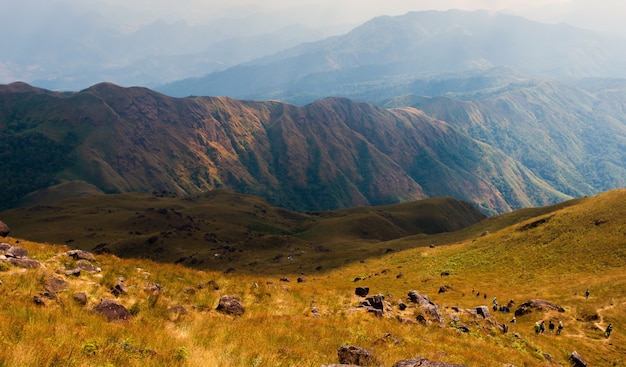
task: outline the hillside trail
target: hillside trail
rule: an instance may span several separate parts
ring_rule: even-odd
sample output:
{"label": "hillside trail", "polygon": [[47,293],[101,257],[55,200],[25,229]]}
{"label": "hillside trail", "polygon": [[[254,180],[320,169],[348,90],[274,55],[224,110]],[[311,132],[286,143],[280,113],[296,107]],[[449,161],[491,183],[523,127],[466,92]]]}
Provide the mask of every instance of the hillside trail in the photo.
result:
{"label": "hillside trail", "polygon": [[[617,303],[612,300],[609,305],[604,305],[599,307],[595,309],[596,313],[599,317],[597,321],[593,322],[593,326],[604,333],[604,332],[608,323],[606,323],[604,313],[608,311],[613,309],[618,306],[626,306],[626,301],[621,303]],[[577,333],[567,334],[568,337],[581,338],[588,338],[588,337],[583,330],[579,330]],[[604,338],[605,339],[599,339],[596,341],[603,342],[608,342],[608,339]]]}

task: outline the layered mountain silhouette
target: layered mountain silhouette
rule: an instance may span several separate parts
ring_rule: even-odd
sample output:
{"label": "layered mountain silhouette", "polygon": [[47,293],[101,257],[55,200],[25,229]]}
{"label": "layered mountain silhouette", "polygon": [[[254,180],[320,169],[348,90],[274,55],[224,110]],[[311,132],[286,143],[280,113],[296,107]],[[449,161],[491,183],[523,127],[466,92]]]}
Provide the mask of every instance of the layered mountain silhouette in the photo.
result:
{"label": "layered mountain silhouette", "polygon": [[624,118],[613,107],[624,100],[618,92],[592,94],[551,82],[528,83],[515,90],[504,90],[481,103],[439,99],[415,101],[422,111],[413,107],[385,108],[341,98],[326,98],[302,107],[279,102],[240,101],[224,97],[172,98],[144,88],[124,88],[105,83],[74,93],[55,93],[18,83],[0,87],[0,116],[3,147],[0,162],[4,172],[15,173],[2,176],[4,209],[43,195],[36,190],[55,188],[67,195],[67,182],[83,182],[79,192],[168,192],[186,195],[224,187],[238,192],[257,195],[276,205],[300,211],[395,203],[428,197],[449,196],[471,202],[487,214],[501,213],[522,207],[548,205],[575,196],[585,195],[624,185],[626,178],[623,167]]}
{"label": "layered mountain silhouette", "polygon": [[[413,12],[394,17],[386,16],[376,18],[343,35],[301,45],[274,55],[243,64],[199,78],[186,79],[157,89],[172,96],[205,95],[224,95],[245,99],[275,99],[304,104],[329,95],[372,101],[409,93],[420,94],[426,88],[438,95],[440,90],[460,88],[454,82],[459,76],[445,76],[442,83],[440,74],[469,73],[476,74],[488,69],[504,67],[513,69],[527,75],[539,77],[625,77],[626,72],[623,42],[569,26],[543,24],[520,17],[484,11],[470,11],[451,10],[446,12],[433,11]],[[499,78],[511,79],[508,75],[501,74]],[[493,83],[498,79],[482,79]]]}

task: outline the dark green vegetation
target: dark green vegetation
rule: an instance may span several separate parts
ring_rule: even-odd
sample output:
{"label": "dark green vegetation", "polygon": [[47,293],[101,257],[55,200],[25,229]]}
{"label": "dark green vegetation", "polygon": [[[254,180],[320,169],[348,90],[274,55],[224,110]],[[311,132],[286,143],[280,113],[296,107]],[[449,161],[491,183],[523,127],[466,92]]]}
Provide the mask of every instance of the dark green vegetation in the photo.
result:
{"label": "dark green vegetation", "polygon": [[302,214],[274,207],[260,198],[219,190],[204,194],[180,198],[172,195],[135,194],[97,195],[60,201],[50,204],[2,212],[3,221],[10,223],[13,236],[41,242],[62,243],[89,251],[113,253],[119,256],[145,258],[162,262],[179,263],[196,268],[224,271],[230,269],[248,273],[261,273],[283,271],[303,271],[312,272],[344,265],[344,261],[354,262],[389,251],[381,242],[417,234],[431,234],[459,230],[486,218],[468,203],[448,198],[437,198],[386,206],[366,207]]}
{"label": "dark green vegetation", "polygon": [[542,206],[626,185],[625,157],[626,135],[623,89],[602,89],[593,93],[551,81],[529,79],[497,88],[477,91],[473,102],[447,98],[419,98],[407,96],[386,101],[386,105],[399,108],[382,108],[341,98],[327,98],[302,107],[276,102],[256,102],[206,97],[176,99],[142,88],[123,88],[103,83],[78,93],[54,93],[19,84],[0,87],[0,132],[6,144],[39,140],[32,146],[9,146],[1,153],[8,172],[3,177],[7,194],[0,199],[0,208],[40,203],[73,195],[69,187],[77,187],[76,195],[92,192],[171,192],[178,195],[197,194],[219,187],[259,196],[275,205],[298,211],[325,210],[358,206],[390,204],[429,197],[450,196],[470,202],[489,215],[526,207]]}

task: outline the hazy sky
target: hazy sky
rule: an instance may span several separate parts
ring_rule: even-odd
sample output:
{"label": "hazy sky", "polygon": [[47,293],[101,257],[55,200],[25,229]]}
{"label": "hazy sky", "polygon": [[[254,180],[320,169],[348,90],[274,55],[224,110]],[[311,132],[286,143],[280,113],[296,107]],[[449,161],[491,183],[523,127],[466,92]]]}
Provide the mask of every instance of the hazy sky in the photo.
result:
{"label": "hazy sky", "polygon": [[623,17],[626,13],[626,1],[620,0],[418,0],[245,0],[57,0],[20,0],[2,10],[8,16],[11,8],[22,7],[21,12],[16,16],[27,16],[52,5],[64,8],[68,5],[78,12],[97,11],[125,25],[142,24],[158,19],[169,21],[182,20],[195,24],[222,17],[242,17],[254,14],[270,14],[277,19],[307,25],[356,25],[378,15],[399,15],[411,11],[432,9],[436,10],[457,9],[485,9],[517,14],[541,21],[552,23],[564,22],[585,28],[626,34],[626,27],[622,26]]}

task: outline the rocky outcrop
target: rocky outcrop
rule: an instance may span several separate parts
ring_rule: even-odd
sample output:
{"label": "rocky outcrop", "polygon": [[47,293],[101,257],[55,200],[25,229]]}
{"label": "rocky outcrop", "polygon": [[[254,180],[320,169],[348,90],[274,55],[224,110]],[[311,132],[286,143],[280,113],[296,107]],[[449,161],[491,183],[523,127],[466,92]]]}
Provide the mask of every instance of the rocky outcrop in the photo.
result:
{"label": "rocky outcrop", "polygon": [[565,309],[551,302],[545,300],[539,299],[534,299],[519,305],[515,312],[515,316],[521,316],[533,312],[533,310],[546,311],[552,311],[565,312]]}
{"label": "rocky outcrop", "polygon": [[44,266],[38,261],[33,259],[23,258],[9,258],[8,261],[12,264],[19,267],[24,268],[30,269],[35,268],[43,268]]}

